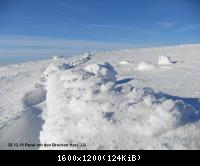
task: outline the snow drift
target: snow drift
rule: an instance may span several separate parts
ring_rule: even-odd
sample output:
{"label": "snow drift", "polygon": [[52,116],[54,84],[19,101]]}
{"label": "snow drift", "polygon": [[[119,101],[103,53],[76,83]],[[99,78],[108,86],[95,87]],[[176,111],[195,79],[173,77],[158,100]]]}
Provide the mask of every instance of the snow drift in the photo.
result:
{"label": "snow drift", "polygon": [[[86,143],[85,147],[78,146],[58,147],[47,147],[50,149],[177,149],[200,149],[200,143],[199,138],[200,132],[198,129],[200,125],[199,121],[191,127],[190,123],[199,118],[199,115],[193,107],[186,104],[180,100],[176,100],[166,99],[164,95],[158,95],[150,88],[138,89],[127,83],[128,84],[117,85],[116,78],[117,73],[111,64],[106,62],[99,64],[91,64],[85,67],[76,68],[72,66],[63,67],[58,64],[50,65],[45,72],[47,80],[46,85],[47,94],[46,98],[47,106],[47,110],[42,116],[45,121],[42,132],[40,134],[40,139],[41,143],[71,144],[77,144]],[[143,62],[138,66],[140,70],[152,69],[154,67]],[[41,149],[48,149],[41,146]]]}

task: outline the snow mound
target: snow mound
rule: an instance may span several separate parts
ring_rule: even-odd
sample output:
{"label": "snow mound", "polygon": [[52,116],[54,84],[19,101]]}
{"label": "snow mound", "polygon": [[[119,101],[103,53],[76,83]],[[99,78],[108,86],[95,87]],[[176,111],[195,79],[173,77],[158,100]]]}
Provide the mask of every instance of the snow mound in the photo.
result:
{"label": "snow mound", "polygon": [[92,64],[85,67],[85,70],[90,73],[94,75],[102,80],[102,83],[107,82],[109,81],[114,82],[116,81],[116,77],[115,77],[117,73],[114,69],[113,66],[112,66],[108,63],[106,62],[102,64]]}
{"label": "snow mound", "polygon": [[[193,148],[194,143],[196,148],[200,148],[200,143],[196,135],[200,134],[199,130],[195,131],[199,134],[191,134],[192,129],[185,127],[188,124],[197,117],[197,115],[194,108],[186,105],[182,100],[171,100],[164,97],[158,98],[154,91],[150,88],[139,89],[126,84],[120,86],[116,86],[116,72],[112,65],[108,63],[101,64],[93,64],[89,65],[84,68],[73,68],[71,69],[63,68],[52,73],[47,78],[47,94],[46,98],[47,106],[47,110],[42,116],[45,121],[42,132],[40,134],[40,139],[41,143],[46,143],[50,144],[54,143],[55,146],[41,147],[41,149],[171,149],[176,148],[176,144],[172,141],[175,137],[179,142],[180,148]],[[184,126],[186,132],[179,131],[180,135],[170,131],[179,130]],[[188,139],[192,139],[193,141],[185,143]],[[85,146],[78,146],[85,142]],[[68,143],[68,146],[63,145]],[[76,144],[76,146],[69,145]]]}
{"label": "snow mound", "polygon": [[84,56],[85,58],[89,58],[95,56],[95,52],[87,52],[89,53],[84,53]]}
{"label": "snow mound", "polygon": [[120,62],[119,61],[119,65],[126,65],[131,63],[127,60],[125,60]]}
{"label": "snow mound", "polygon": [[55,60],[57,60],[64,57],[62,56],[53,56],[54,61]]}
{"label": "snow mound", "polygon": [[63,63],[62,64],[58,63],[53,63],[49,65],[44,72],[44,74],[46,77],[51,73],[59,71],[65,69],[63,70],[68,69],[72,68],[73,67],[69,64]]}
{"label": "snow mound", "polygon": [[139,63],[136,69],[140,71],[148,70],[152,70],[155,69],[155,66],[151,64],[148,62],[143,61]]}
{"label": "snow mound", "polygon": [[159,56],[158,61],[158,65],[168,65],[172,64],[171,59],[170,61],[170,57],[166,56]]}

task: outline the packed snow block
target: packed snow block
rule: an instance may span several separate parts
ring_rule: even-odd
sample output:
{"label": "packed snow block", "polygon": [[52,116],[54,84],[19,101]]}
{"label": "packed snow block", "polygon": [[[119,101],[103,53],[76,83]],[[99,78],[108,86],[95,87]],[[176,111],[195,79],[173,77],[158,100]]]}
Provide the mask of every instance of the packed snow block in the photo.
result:
{"label": "packed snow block", "polygon": [[53,56],[54,61],[55,60],[59,59],[58,56]]}
{"label": "packed snow block", "polygon": [[56,60],[63,58],[63,56],[53,56],[53,59]]}
{"label": "packed snow block", "polygon": [[85,67],[85,70],[95,75],[96,77],[101,78],[100,84],[101,83],[105,83],[109,81],[114,82],[116,82],[116,76],[117,72],[114,70],[113,66],[106,62],[102,64],[92,64]]}
{"label": "packed snow block", "polygon": [[151,64],[148,62],[143,61],[139,63],[136,69],[140,71],[148,70],[152,70],[155,69],[155,66]]}
{"label": "packed snow block", "polygon": [[158,65],[168,65],[172,64],[170,57],[166,56],[159,56],[158,61]]}

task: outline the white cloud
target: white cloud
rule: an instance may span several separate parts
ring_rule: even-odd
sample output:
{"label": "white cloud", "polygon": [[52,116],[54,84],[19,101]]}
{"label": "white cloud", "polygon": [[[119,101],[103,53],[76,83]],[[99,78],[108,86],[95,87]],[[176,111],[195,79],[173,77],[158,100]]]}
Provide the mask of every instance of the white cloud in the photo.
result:
{"label": "white cloud", "polygon": [[0,56],[11,55],[50,55],[57,54],[68,55],[72,54],[81,53],[94,50],[116,50],[129,48],[133,48],[134,44],[122,42],[110,42],[98,41],[76,40],[63,39],[55,38],[37,37],[23,36],[0,36]]}

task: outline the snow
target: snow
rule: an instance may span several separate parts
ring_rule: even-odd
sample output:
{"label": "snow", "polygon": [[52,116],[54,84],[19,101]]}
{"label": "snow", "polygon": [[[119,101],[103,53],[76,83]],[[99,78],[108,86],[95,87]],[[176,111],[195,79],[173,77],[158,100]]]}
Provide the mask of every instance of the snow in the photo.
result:
{"label": "snow", "polygon": [[115,75],[118,73],[114,70],[113,66],[106,62],[102,64],[92,64],[85,67],[85,70],[94,75],[98,78],[100,78],[102,83],[110,81],[114,82],[116,79]]}
{"label": "snow", "polygon": [[58,71],[64,69],[68,69],[72,67],[68,64],[63,63],[63,64],[52,63],[52,64],[48,66],[44,72],[44,75],[47,77],[50,73]]}
{"label": "snow", "polygon": [[124,60],[118,63],[121,65],[126,65],[131,63],[127,60]]}
{"label": "snow", "polygon": [[148,62],[143,61],[139,63],[137,67],[137,70],[141,71],[146,70],[151,70],[155,69],[155,66],[151,64]]}
{"label": "snow", "polygon": [[56,60],[58,59],[58,56],[53,56],[53,59]]}
{"label": "snow", "polygon": [[168,65],[172,64],[170,57],[166,56],[159,56],[158,61],[158,65]]}
{"label": "snow", "polygon": [[[200,90],[199,92],[200,72],[199,67],[200,59],[199,55],[200,49],[200,45],[182,45],[184,46],[132,49],[117,51],[86,53],[82,55],[66,58],[53,58],[49,60],[30,62],[20,64],[0,66],[0,149],[114,149],[200,149]],[[86,143],[85,147],[68,146],[46,147],[8,147],[7,144],[11,142],[22,142],[32,144],[37,143],[60,144],[69,144]],[[167,54],[171,57],[162,56]],[[177,60],[175,63],[171,59]]]}
{"label": "snow", "polygon": [[[57,142],[74,142],[78,143],[82,142],[86,143],[88,149],[137,149],[136,142],[139,142],[141,138],[146,141],[138,147],[144,149],[150,146],[161,147],[163,149],[168,148],[160,142],[153,142],[156,140],[162,139],[162,135],[185,125],[198,119],[200,115],[194,108],[189,106],[180,100],[174,100],[168,99],[164,96],[159,97],[153,90],[148,88],[140,89],[125,85],[118,86],[117,88],[115,76],[117,73],[111,65],[107,63],[100,64],[91,64],[82,69],[76,69],[59,71],[50,75],[47,81],[47,107],[48,111],[43,117],[45,121],[40,137],[41,142],[46,143]],[[191,148],[190,145],[186,146],[182,145],[182,148]],[[120,139],[122,132],[124,136]],[[149,142],[150,137],[153,141]],[[113,78],[109,80],[104,78]],[[197,141],[198,148],[199,147],[198,140]],[[49,149],[54,149],[50,147]]]}

